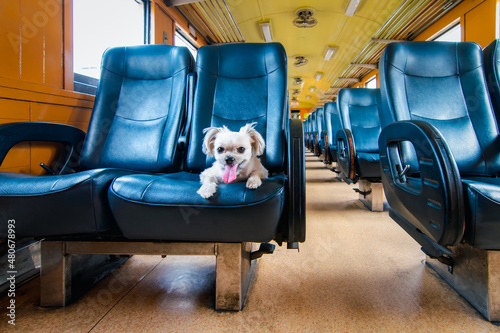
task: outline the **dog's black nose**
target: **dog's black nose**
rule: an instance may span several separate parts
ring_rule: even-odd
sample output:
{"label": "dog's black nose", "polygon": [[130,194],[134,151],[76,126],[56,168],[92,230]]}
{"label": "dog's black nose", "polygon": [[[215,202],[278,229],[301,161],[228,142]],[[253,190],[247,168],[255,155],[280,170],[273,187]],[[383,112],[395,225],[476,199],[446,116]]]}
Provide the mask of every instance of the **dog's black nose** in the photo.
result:
{"label": "dog's black nose", "polygon": [[233,164],[235,160],[234,157],[230,156],[229,156],[225,158],[225,161],[227,165],[231,165]]}

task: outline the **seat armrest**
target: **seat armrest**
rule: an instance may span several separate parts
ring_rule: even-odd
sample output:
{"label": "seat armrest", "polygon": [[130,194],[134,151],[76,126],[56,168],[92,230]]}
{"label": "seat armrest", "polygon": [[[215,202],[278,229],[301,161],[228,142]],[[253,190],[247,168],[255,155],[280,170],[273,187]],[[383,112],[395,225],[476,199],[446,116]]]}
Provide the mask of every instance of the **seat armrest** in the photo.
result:
{"label": "seat armrest", "polygon": [[290,248],[293,247],[291,243],[304,242],[305,238],[306,225],[305,214],[305,163],[304,140],[303,136],[302,121],[299,119],[289,119],[288,141],[288,191],[288,225],[286,238]]}
{"label": "seat armrest", "polygon": [[337,142],[337,168],[340,172],[340,176],[348,183],[356,183],[357,181],[355,169],[355,160],[356,154],[355,145],[351,131],[348,129],[344,128],[337,131],[335,135],[335,142]]}
{"label": "seat armrest", "polygon": [[64,144],[63,152],[53,168],[55,173],[59,174],[66,173],[70,170],[76,168],[78,164],[80,152],[86,135],[82,130],[72,126],[54,123],[32,122],[19,122],[0,125],[0,165],[11,148],[18,143],[29,141],[35,141],[58,142]]}
{"label": "seat armrest", "polygon": [[[458,168],[451,152],[445,140],[437,129],[429,123],[422,121],[399,121],[386,126],[382,131],[379,138],[379,147],[382,172],[382,181],[387,199],[392,211],[400,217],[396,221],[414,229],[414,234],[408,232],[423,246],[423,250],[433,256],[438,257],[441,253],[427,243],[429,239],[442,246],[448,246],[455,245],[462,240],[465,226],[462,186],[461,179]],[[419,174],[406,174],[410,167],[401,163],[405,158],[405,149],[401,149],[403,142],[411,144],[417,157]]]}

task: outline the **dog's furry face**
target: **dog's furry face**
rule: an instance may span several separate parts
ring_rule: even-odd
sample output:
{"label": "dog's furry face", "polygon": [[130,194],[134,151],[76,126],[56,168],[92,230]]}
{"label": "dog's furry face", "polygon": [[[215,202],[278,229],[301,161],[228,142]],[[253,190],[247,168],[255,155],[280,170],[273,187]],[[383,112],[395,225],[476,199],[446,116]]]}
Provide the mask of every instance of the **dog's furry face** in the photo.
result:
{"label": "dog's furry face", "polygon": [[214,156],[216,160],[221,166],[230,165],[237,165],[241,168],[244,168],[246,163],[252,158],[263,154],[265,146],[263,138],[254,128],[255,123],[251,123],[241,128],[239,132],[232,132],[225,126],[217,128],[215,127],[205,129],[205,137],[203,147],[203,152],[210,156]]}
{"label": "dog's furry face", "polygon": [[262,184],[262,180],[268,178],[268,171],[261,163],[257,156],[262,155],[264,151],[265,145],[264,138],[254,129],[255,123],[244,125],[238,132],[232,132],[226,127],[211,127],[204,130],[205,135],[202,149],[204,153],[210,156],[214,156],[216,160],[211,167],[203,171],[200,175],[200,181],[202,185],[197,193],[207,199],[214,195],[220,182],[230,183],[234,181],[246,181],[246,187],[250,189],[256,189]]}

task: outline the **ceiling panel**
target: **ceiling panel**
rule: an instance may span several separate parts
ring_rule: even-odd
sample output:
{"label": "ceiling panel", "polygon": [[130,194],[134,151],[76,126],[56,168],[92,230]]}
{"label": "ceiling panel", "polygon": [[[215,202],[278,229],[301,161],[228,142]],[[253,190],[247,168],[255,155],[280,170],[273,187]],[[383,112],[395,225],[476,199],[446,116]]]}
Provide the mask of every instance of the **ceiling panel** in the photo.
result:
{"label": "ceiling panel", "polygon": [[[189,16],[199,16],[193,24],[198,27],[204,23],[208,26],[203,33],[213,43],[241,41],[250,42],[265,42],[259,24],[260,20],[270,20],[273,41],[283,44],[288,56],[288,83],[291,97],[296,97],[299,102],[299,107],[310,107],[314,109],[325,102],[331,100],[340,87],[350,87],[355,83],[338,77],[354,77],[361,78],[369,73],[373,68],[354,66],[350,63],[362,63],[376,65],[385,45],[372,40],[373,38],[411,40],[426,27],[462,0],[386,0],[382,1],[362,0],[353,16],[346,16],[345,11],[350,0],[316,0],[312,1],[294,0],[209,0],[195,2],[178,7],[191,22]],[[305,7],[310,8],[317,23],[312,28],[299,28],[293,24],[297,11]],[[307,60],[307,64],[296,68],[293,64],[297,55],[304,56]],[[335,46],[336,50],[329,62],[323,59],[329,45]],[[324,76],[318,81],[314,80],[317,72],[322,72]],[[301,84],[295,84],[297,77],[303,78]],[[310,87],[315,87],[314,93],[309,91]]]}

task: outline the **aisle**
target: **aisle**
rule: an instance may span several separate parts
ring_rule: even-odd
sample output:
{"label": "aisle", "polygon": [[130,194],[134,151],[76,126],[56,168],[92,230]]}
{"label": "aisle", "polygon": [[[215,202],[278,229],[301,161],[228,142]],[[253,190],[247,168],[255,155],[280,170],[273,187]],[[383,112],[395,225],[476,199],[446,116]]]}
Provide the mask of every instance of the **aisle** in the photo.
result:
{"label": "aisle", "polygon": [[[264,255],[258,262],[243,312],[217,312],[213,310],[215,279],[215,258],[171,256],[163,259],[159,256],[135,256],[113,274],[102,281],[75,303],[60,309],[39,308],[38,303],[38,278],[20,289],[16,327],[19,331],[50,332],[189,332],[424,332],[499,332],[500,328],[484,320],[465,300],[460,297],[422,263],[425,258],[418,245],[384,212],[371,212],[358,201],[353,187],[341,182],[310,153],[306,155],[307,194],[307,229],[306,242],[300,245],[300,252],[279,246],[273,255]],[[6,319],[0,322],[0,331],[7,332]],[[7,297],[0,299],[0,306],[5,309]]]}

